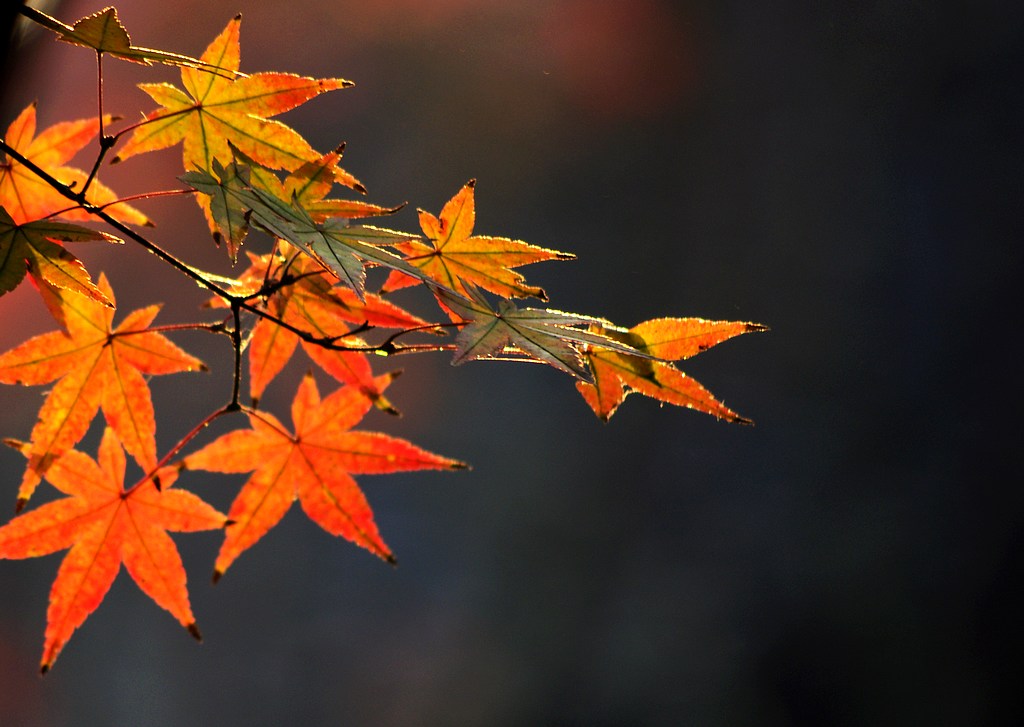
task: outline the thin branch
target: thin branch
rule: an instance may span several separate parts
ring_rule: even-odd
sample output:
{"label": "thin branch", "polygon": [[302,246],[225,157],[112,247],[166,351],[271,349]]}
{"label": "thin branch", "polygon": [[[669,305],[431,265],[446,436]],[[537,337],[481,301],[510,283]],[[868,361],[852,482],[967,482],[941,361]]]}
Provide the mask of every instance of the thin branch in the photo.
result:
{"label": "thin branch", "polygon": [[[159,197],[170,196],[181,196],[195,194],[195,190],[191,189],[183,189],[179,190],[163,190],[152,192],[140,193],[119,198],[101,205],[91,205],[96,210],[104,210],[115,205],[141,200],[146,200]],[[92,213],[93,209],[88,208],[82,204],[75,204],[52,212],[39,219],[46,219],[55,218],[77,209],[83,209],[88,212]]]}
{"label": "thin branch", "polygon": [[119,199],[100,205],[96,205],[97,209],[105,209],[114,205],[129,202],[143,200],[147,200],[160,197],[173,196],[183,196],[196,194],[196,190],[192,189],[173,189],[171,190],[161,190],[130,195],[118,198]]}
{"label": "thin branch", "polygon": [[8,144],[0,138],[0,149],[10,157],[30,170],[59,193],[78,204],[84,210],[103,221],[163,260],[180,272],[224,299],[230,301],[236,299],[233,295],[194,270],[189,266],[128,226],[107,213],[104,208],[90,203],[67,185],[54,177]]}
{"label": "thin branch", "polygon": [[151,481],[157,489],[161,489],[158,474],[160,470],[166,466],[169,461],[197,435],[214,421],[224,415],[238,410],[238,407],[228,404],[208,415],[197,424],[169,451],[160,459],[154,469],[146,474],[123,493],[125,498],[132,492],[146,483]]}
{"label": "thin branch", "polygon": [[448,323],[433,323],[401,330],[391,335],[381,343],[381,346],[389,346],[399,337],[406,334],[433,329],[462,326],[465,323],[458,323],[450,322]]}
{"label": "thin branch", "polygon": [[380,346],[366,344],[362,345],[340,345],[336,342],[354,336],[357,330],[361,330],[362,326],[356,329],[337,336],[318,336],[291,324],[264,309],[255,307],[248,303],[238,300],[239,307],[260,317],[298,336],[301,340],[326,349],[349,352],[378,353],[389,355],[391,351],[383,351]]}
{"label": "thin branch", "polygon": [[20,14],[48,29],[62,35],[73,32],[73,28],[29,5],[24,4],[19,7]]}
{"label": "thin branch", "polygon": [[102,140],[105,136],[104,129],[103,79],[102,64],[102,52],[96,51],[97,61],[97,100],[98,108],[99,136],[102,144]]}
{"label": "thin branch", "polygon": [[234,325],[230,332],[234,356],[232,395],[231,401],[229,405],[236,408],[240,406],[239,400],[241,385],[241,369],[242,347],[241,336],[240,307],[243,301],[235,300],[231,300],[231,311]]}
{"label": "thin branch", "polygon": [[456,344],[411,344],[406,346],[398,347],[382,345],[376,348],[373,353],[384,356],[390,356],[406,354],[447,351],[453,351],[457,350]]}
{"label": "thin branch", "polygon": [[[238,313],[243,310],[265,319],[298,336],[306,342],[332,350],[372,353],[387,355],[425,351],[448,350],[443,346],[423,345],[395,347],[392,339],[381,345],[338,345],[338,341],[350,336],[351,332],[341,336],[323,337],[312,334],[291,324],[250,302],[251,298],[258,297],[263,294],[243,296],[235,295],[206,277],[153,242],[106,212],[105,207],[90,203],[73,190],[12,147],[0,138],[0,149],[12,159],[23,165],[62,195],[75,202],[83,209],[134,241],[200,285],[227,302],[235,312],[238,321]],[[236,351],[236,359],[240,356],[240,330],[237,331],[238,347]],[[435,324],[429,327],[445,326],[450,324]],[[231,400],[237,404],[237,395]],[[236,369],[241,365],[236,361]]]}
{"label": "thin branch", "polygon": [[113,146],[114,140],[105,134],[104,121],[102,52],[97,51],[97,102],[98,108],[99,142],[100,149],[87,178],[79,193],[85,200],[85,194],[95,178],[99,168],[109,149]]}
{"label": "thin branch", "polygon": [[113,337],[127,336],[145,333],[156,332],[161,333],[186,331],[190,330],[205,331],[213,333],[227,334],[229,332],[225,321],[213,323],[198,323],[168,324],[157,326],[152,326],[144,329],[124,331],[115,331],[109,335]]}

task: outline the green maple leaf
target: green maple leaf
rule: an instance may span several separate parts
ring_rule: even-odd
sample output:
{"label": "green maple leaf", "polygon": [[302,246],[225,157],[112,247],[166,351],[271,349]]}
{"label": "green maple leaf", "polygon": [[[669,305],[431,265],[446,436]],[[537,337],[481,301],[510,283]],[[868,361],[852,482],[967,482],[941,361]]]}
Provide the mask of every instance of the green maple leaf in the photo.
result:
{"label": "green maple leaf", "polygon": [[550,365],[584,380],[590,380],[590,375],[584,363],[580,347],[584,345],[599,345],[605,348],[643,358],[652,357],[626,344],[603,335],[579,329],[574,326],[588,326],[607,322],[595,317],[548,309],[518,308],[509,300],[501,298],[495,311],[478,290],[467,286],[467,292],[473,297],[467,298],[443,289],[434,289],[442,305],[467,322],[455,339],[456,353],[451,364],[458,365],[470,360],[503,359],[525,354],[529,359]]}
{"label": "green maple leaf", "polygon": [[266,169],[237,162],[223,165],[216,159],[211,164],[212,172],[193,170],[181,176],[182,181],[208,196],[215,240],[227,240],[230,252],[236,253],[251,225],[256,225],[270,234],[291,244],[314,259],[362,297],[365,289],[365,263],[370,262],[403,272],[407,275],[426,279],[424,273],[384,247],[407,241],[416,235],[370,225],[352,225],[343,217],[330,217],[321,223],[302,207],[298,195],[286,202],[270,190],[265,177]]}
{"label": "green maple leaf", "polygon": [[111,307],[112,303],[93,282],[81,262],[56,241],[64,242],[98,240],[116,243],[123,242],[113,235],[71,224],[52,221],[46,219],[17,225],[4,208],[0,206],[0,295],[13,290],[23,279],[27,271],[38,283],[64,290],[69,290],[82,294]]}

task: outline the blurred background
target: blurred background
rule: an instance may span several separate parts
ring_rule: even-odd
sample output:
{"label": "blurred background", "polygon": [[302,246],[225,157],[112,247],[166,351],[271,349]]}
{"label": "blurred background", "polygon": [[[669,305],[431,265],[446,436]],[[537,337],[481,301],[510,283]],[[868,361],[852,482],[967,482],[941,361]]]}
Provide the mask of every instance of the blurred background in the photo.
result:
{"label": "blurred background", "polygon": [[[242,71],[278,70],[353,79],[355,88],[323,96],[281,117],[323,151],[347,140],[345,164],[382,204],[411,203],[388,225],[414,231],[416,206],[435,211],[470,178],[477,178],[477,230],[576,253],[580,260],[525,268],[529,282],[547,287],[553,307],[607,317],[623,326],[665,315],[763,321],[772,332],[733,340],[681,366],[757,426],[744,428],[633,396],[606,426],[595,419],[566,376],[544,366],[474,363],[453,370],[444,354],[379,363],[407,370],[388,393],[405,415],[398,420],[373,411],[364,424],[472,463],[472,472],[360,477],[384,536],[401,563],[396,570],[318,529],[296,508],[211,588],[217,533],[176,536],[189,570],[192,604],[207,641],[198,646],[123,573],[44,679],[37,676],[48,593],[61,556],[0,563],[0,718],[3,725],[739,725],[1012,724],[1023,716],[1019,681],[1021,493],[1012,481],[1019,435],[1019,345],[1012,342],[1021,279],[1022,103],[1018,70],[1024,55],[1024,4],[888,2],[757,3],[653,0],[332,0],[157,3],[121,0],[119,13],[135,44],[197,55],[241,9]],[[37,99],[40,127],[96,113],[93,56],[38,32],[22,36],[11,55],[0,126]],[[166,300],[162,323],[195,320],[202,293],[137,249],[81,245],[74,252],[113,280],[121,312]],[[175,337],[214,371],[152,380],[161,448],[169,447],[229,392],[230,352],[222,341],[198,334]],[[190,200],[140,203],[157,222],[153,239],[205,269],[230,271]],[[154,106],[134,83],[178,80],[174,69],[106,63],[106,109],[133,119]],[[122,194],[176,186],[179,147],[102,169],[101,177]],[[0,300],[0,351],[54,327],[35,292],[25,285]],[[42,399],[39,387],[0,389],[0,435],[27,438]],[[181,483],[225,509],[242,479],[196,473]],[[300,354],[263,400],[282,415],[309,361]],[[0,454],[0,494],[13,504],[24,460],[6,447]],[[49,9],[66,23],[102,8],[103,2],[66,1]],[[80,447],[95,453],[97,427]]]}

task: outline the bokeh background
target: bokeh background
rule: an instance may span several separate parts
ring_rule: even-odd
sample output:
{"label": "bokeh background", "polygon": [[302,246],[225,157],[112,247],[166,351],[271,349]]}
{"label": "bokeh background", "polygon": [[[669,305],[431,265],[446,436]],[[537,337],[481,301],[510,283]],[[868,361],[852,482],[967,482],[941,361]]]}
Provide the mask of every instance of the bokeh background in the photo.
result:
{"label": "bokeh background", "polygon": [[[526,269],[530,281],[547,287],[554,307],[606,316],[624,326],[666,314],[756,320],[773,331],[728,342],[683,367],[757,426],[743,428],[632,396],[607,426],[594,419],[566,376],[544,367],[475,363],[453,370],[443,354],[380,363],[407,369],[391,391],[403,419],[372,413],[366,424],[474,464],[472,472],[360,478],[399,562],[397,570],[317,529],[296,508],[213,589],[207,578],[220,538],[212,533],[178,537],[205,643],[198,646],[123,574],[44,679],[36,676],[48,593],[60,557],[0,563],[0,723],[7,725],[743,725],[1012,724],[1022,717],[1019,680],[1021,494],[1015,476],[1020,435],[1021,144],[1024,6],[1018,3],[776,2],[633,0],[306,0],[300,3],[121,0],[117,7],[136,44],[197,55],[239,9],[242,13],[242,68],[353,78],[357,87],[322,97],[282,117],[324,151],[347,140],[346,163],[380,203],[411,202],[391,225],[415,230],[415,206],[436,211],[468,178],[478,178],[478,230],[575,252],[580,260]],[[0,125],[37,98],[41,126],[94,113],[94,66],[90,55],[36,32],[14,48]],[[75,251],[113,280],[122,312],[162,299],[165,322],[192,320],[203,295],[138,250],[81,246]],[[215,373],[154,379],[161,447],[167,447],[225,396],[231,359],[222,341],[184,334],[176,340],[205,358]],[[190,201],[148,202],[157,241],[209,269],[227,270]],[[107,108],[132,118],[153,105],[133,83],[177,79],[174,70],[108,63]],[[174,186],[177,148],[104,169],[104,178],[121,193]],[[0,300],[0,347],[53,327],[36,294],[25,286]],[[0,435],[27,437],[41,400],[39,388],[0,389]],[[190,488],[226,508],[240,479],[196,474]],[[300,355],[264,401],[280,412],[308,364]],[[0,451],[0,490],[12,505],[23,460]],[[102,8],[101,2],[70,0],[50,8],[67,22]]]}

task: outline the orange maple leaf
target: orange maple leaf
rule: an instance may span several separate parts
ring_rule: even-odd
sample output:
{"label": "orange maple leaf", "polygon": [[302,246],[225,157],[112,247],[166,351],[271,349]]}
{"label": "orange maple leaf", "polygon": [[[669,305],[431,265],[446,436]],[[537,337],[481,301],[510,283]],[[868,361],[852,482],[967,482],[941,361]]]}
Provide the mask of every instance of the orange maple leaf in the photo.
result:
{"label": "orange maple leaf", "polygon": [[[230,524],[215,563],[214,581],[220,578],[233,561],[277,524],[297,498],[310,518],[330,534],[343,536],[391,563],[395,559],[379,534],[370,506],[351,474],[379,474],[422,469],[459,469],[467,465],[426,451],[406,441],[375,432],[349,430],[362,419],[372,404],[356,387],[342,387],[322,401],[313,377],[308,374],[301,382],[290,409],[296,433],[290,433],[277,419],[267,413],[249,414],[251,428],[231,431],[183,460],[184,468],[231,473],[255,471],[239,492],[229,511]],[[384,390],[394,375],[378,376],[377,386]]]}
{"label": "orange maple leaf", "polygon": [[[63,165],[95,137],[100,127],[98,118],[83,119],[55,124],[36,136],[36,104],[27,106],[10,126],[4,139],[7,144],[48,173],[67,185],[81,189],[89,175],[83,170]],[[59,212],[62,218],[74,220],[88,220],[93,218],[85,210],[73,206],[72,202],[41,179],[31,170],[13,159],[9,158],[0,163],[0,205],[5,208],[16,223],[25,223]],[[125,203],[116,203],[106,208],[110,215],[123,222],[141,225],[152,224],[142,212]],[[93,178],[85,197],[93,205],[107,205],[116,201],[119,197],[109,188]],[[110,117],[105,117],[105,123],[110,123]]]}
{"label": "orange maple leaf", "polygon": [[[314,221],[322,222],[328,217],[340,217],[351,219],[392,214],[401,207],[385,207],[357,200],[333,199],[325,197],[331,192],[334,183],[338,183],[362,193],[366,192],[365,187],[353,176],[339,166],[344,145],[324,155],[317,159],[304,163],[289,174],[282,183],[274,184],[276,177],[271,180],[267,188],[281,200],[291,200],[306,211]],[[259,179],[264,180],[266,174]]]}
{"label": "orange maple leaf", "polygon": [[[53,462],[77,443],[85,433],[100,407],[126,448],[144,470],[151,471],[156,465],[155,420],[149,387],[143,376],[206,369],[202,362],[182,351],[161,334],[146,330],[161,308],[155,305],[131,312],[117,328],[112,328],[114,309],[92,299],[77,295],[68,295],[56,303],[63,311],[68,330],[39,335],[0,356],[0,383],[43,384],[60,379],[50,392],[41,409],[28,446],[29,461],[18,494],[18,510],[23,507]],[[115,296],[102,273],[97,286],[112,303]]]}
{"label": "orange maple leaf", "polygon": [[629,393],[637,392],[664,402],[701,411],[729,421],[749,424],[753,422],[735,413],[720,402],[698,382],[666,361],[688,358],[730,338],[748,332],[768,330],[766,326],[750,322],[711,321],[698,318],[660,318],[643,322],[627,331],[598,326],[598,332],[656,358],[643,358],[592,346],[585,353],[594,383],[577,382],[576,387],[597,415],[607,421]]}
{"label": "orange maple leaf", "polygon": [[183,91],[168,83],[138,85],[161,107],[148,114],[113,161],[120,161],[140,153],[161,149],[183,142],[184,169],[212,170],[213,158],[227,164],[233,160],[230,144],[260,164],[270,168],[291,170],[319,157],[305,139],[290,127],[269,118],[294,108],[324,92],[352,86],[352,82],[340,78],[318,79],[285,73],[236,74],[240,61],[239,33],[241,16],[236,16],[207,48],[199,60],[220,70],[217,74],[200,68],[183,67],[181,73]]}
{"label": "orange maple leaf", "polygon": [[[148,480],[125,491],[125,453],[115,433],[108,427],[101,440],[97,461],[76,450],[67,451],[47,470],[46,477],[54,486],[69,497],[50,502],[20,516],[0,528],[0,557],[14,559],[37,557],[70,548],[61,565],[51,590],[41,667],[43,674],[50,668],[73,633],[101,603],[119,571],[122,561],[139,587],[160,606],[170,612],[195,638],[200,639],[187,592],[185,571],[178,550],[166,531],[190,532],[224,527],[226,518],[191,492],[170,488],[177,476],[173,469],[160,472],[160,491]],[[33,457],[31,444],[10,442],[28,457]]]}
{"label": "orange maple leaf", "polygon": [[[573,259],[575,255],[531,245],[525,242],[506,238],[472,235],[475,219],[474,180],[470,180],[443,208],[439,217],[419,209],[420,226],[432,245],[412,241],[396,244],[395,248],[404,253],[407,262],[419,268],[430,278],[465,296],[470,296],[464,283],[471,283],[506,298],[534,296],[542,300],[548,300],[542,288],[526,285],[523,276],[510,268],[547,260]],[[416,284],[421,281],[394,270],[381,290],[390,291]]]}
{"label": "orange maple leaf", "polygon": [[[294,282],[279,289],[270,296],[265,305],[268,311],[285,322],[322,339],[333,339],[352,348],[370,347],[365,341],[356,335],[349,335],[349,323],[368,324],[375,327],[408,329],[430,326],[427,322],[374,294],[366,293],[362,301],[351,288],[333,285],[334,281],[314,260],[304,255],[299,255],[287,265],[288,274]],[[268,319],[260,319],[254,327],[249,347],[250,395],[254,403],[258,401],[266,387],[288,363],[300,341],[308,356],[326,372],[341,382],[358,387],[379,409],[397,413],[378,388],[366,353],[338,350],[301,340],[299,336]],[[281,254],[260,256],[250,255],[251,266],[242,275],[236,293],[254,293],[287,263]],[[221,304],[215,298],[212,304]]]}

